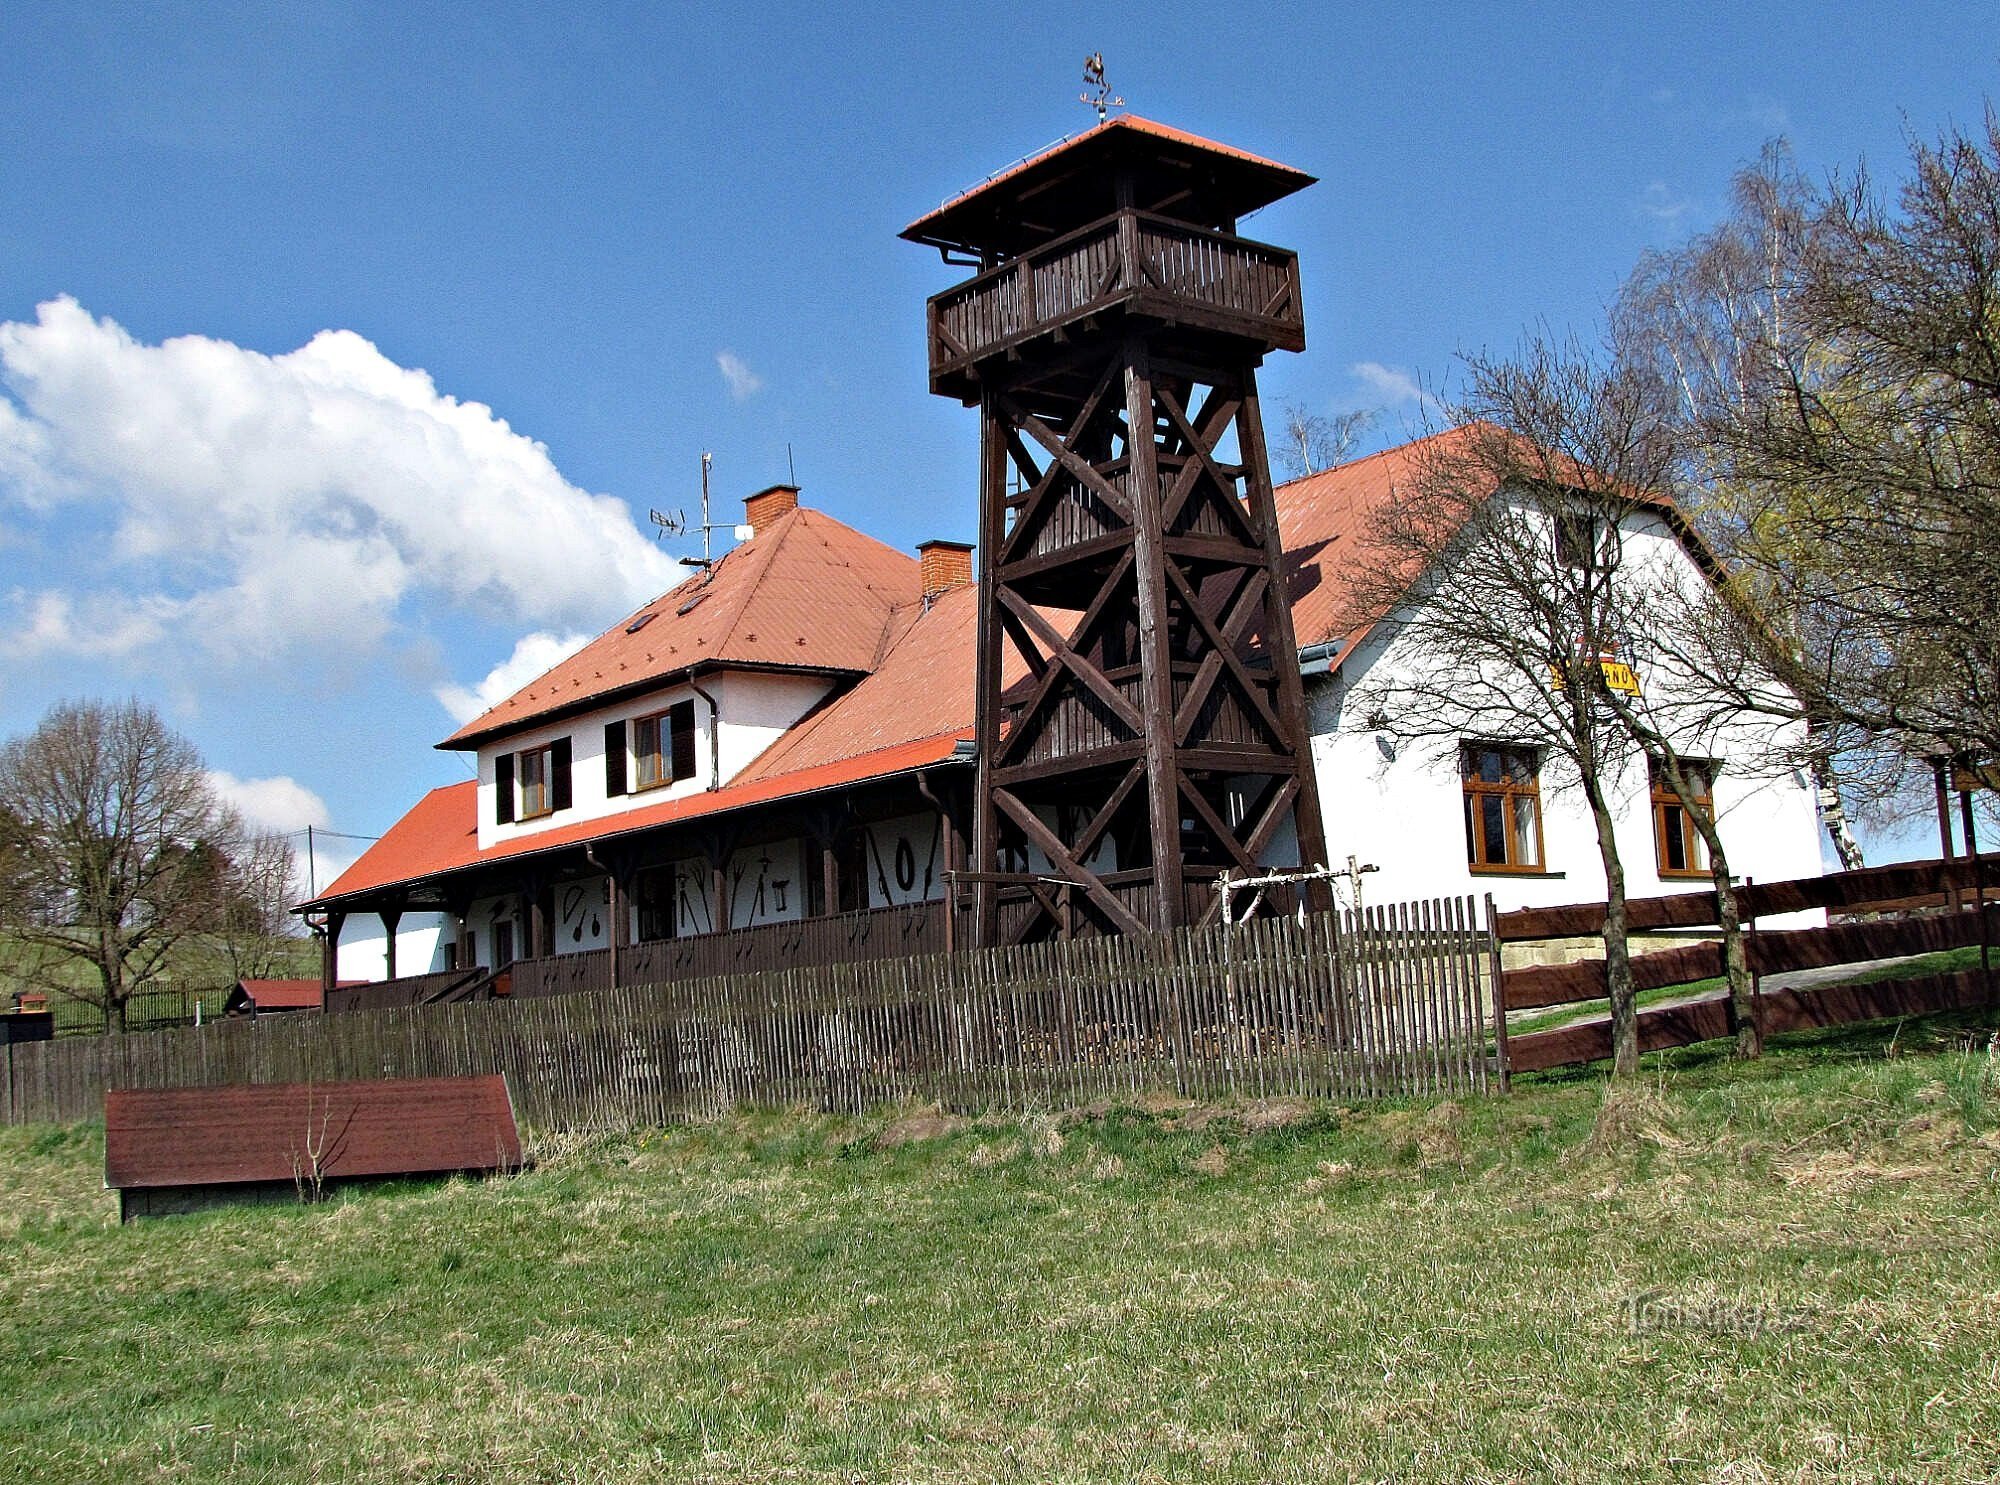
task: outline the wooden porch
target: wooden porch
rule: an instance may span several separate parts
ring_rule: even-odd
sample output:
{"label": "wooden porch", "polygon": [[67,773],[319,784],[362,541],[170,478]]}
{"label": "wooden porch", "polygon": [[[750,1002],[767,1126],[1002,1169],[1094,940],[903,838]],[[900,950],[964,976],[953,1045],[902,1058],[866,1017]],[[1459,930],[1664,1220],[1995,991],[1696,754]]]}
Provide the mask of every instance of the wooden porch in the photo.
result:
{"label": "wooden porch", "polygon": [[978,401],[981,363],[1018,352],[1025,343],[1044,335],[1087,331],[1100,317],[1131,315],[1271,344],[1297,352],[1305,346],[1297,254],[1281,248],[1145,212],[1125,209],[1074,231],[930,298],[928,306],[928,338],[932,391],[971,403]]}

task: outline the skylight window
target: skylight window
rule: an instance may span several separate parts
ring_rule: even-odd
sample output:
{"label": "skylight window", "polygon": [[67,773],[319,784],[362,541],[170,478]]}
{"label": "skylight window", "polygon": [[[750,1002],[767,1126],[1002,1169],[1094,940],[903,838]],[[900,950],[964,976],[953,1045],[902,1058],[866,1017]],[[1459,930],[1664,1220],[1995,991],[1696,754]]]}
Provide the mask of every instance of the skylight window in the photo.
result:
{"label": "skylight window", "polygon": [[689,613],[705,599],[707,595],[706,591],[697,593],[677,609],[677,616],[683,616]]}
{"label": "skylight window", "polygon": [[656,617],[656,612],[649,611],[638,616],[626,627],[625,631],[628,635],[637,633]]}

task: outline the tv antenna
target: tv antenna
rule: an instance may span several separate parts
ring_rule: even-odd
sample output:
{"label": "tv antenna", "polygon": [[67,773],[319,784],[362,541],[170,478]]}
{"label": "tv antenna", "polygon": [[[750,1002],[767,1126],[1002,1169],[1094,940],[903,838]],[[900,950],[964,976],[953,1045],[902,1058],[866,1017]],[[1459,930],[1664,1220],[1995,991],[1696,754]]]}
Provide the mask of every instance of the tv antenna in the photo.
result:
{"label": "tv antenna", "polygon": [[1113,107],[1124,108],[1125,102],[1122,96],[1113,96],[1107,80],[1101,50],[1088,55],[1084,61],[1083,80],[1090,91],[1079,95],[1079,101],[1095,109],[1100,124],[1107,121],[1109,109]]}
{"label": "tv antenna", "polygon": [[700,530],[704,550],[700,557],[685,556],[678,559],[683,565],[701,568],[706,576],[712,573],[716,560],[712,554],[712,532],[721,529],[730,530],[737,541],[749,540],[754,534],[754,528],[745,524],[712,522],[710,508],[710,473],[714,455],[704,450],[701,456],[701,521],[697,524],[689,521],[684,511],[664,512],[656,508],[651,510],[650,519],[660,530],[661,536],[686,534],[694,530]]}

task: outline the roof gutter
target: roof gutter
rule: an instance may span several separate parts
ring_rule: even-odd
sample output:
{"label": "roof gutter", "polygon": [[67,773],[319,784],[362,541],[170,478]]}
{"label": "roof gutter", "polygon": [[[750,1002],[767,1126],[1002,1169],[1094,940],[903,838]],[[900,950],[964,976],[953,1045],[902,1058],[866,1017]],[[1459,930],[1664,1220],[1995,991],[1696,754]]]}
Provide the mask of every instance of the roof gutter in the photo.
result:
{"label": "roof gutter", "polygon": [[1345,639],[1334,639],[1302,647],[1298,653],[1299,669],[1301,676],[1328,674],[1345,647]]}

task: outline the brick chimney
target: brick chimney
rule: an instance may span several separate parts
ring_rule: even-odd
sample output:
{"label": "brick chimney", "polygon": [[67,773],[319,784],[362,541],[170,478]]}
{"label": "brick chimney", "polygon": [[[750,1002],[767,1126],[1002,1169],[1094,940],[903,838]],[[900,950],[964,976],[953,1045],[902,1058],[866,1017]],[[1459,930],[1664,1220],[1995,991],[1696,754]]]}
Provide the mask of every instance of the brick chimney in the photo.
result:
{"label": "brick chimney", "polygon": [[781,517],[799,507],[799,486],[778,483],[745,499],[745,518],[755,533],[761,533]]}
{"label": "brick chimney", "polygon": [[941,593],[970,585],[973,580],[972,544],[934,539],[918,545],[923,600],[927,608]]}

